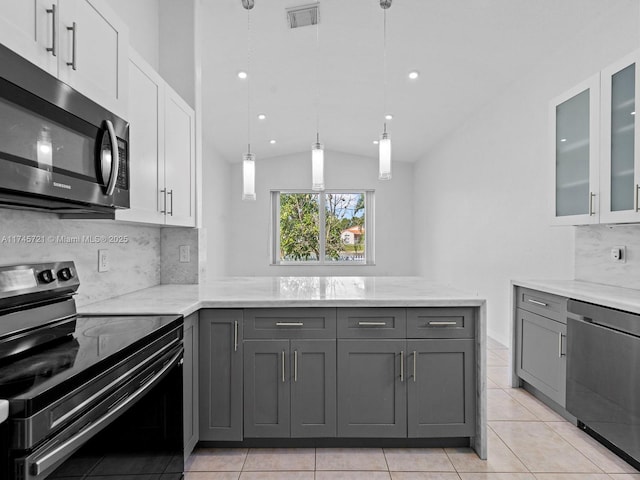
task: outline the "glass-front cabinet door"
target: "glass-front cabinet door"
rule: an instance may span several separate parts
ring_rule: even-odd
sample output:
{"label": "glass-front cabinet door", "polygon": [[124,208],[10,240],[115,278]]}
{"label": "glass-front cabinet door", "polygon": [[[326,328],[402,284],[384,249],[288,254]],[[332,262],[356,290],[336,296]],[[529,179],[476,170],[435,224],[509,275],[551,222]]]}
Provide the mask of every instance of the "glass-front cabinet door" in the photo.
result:
{"label": "glass-front cabinet door", "polygon": [[553,189],[553,224],[574,225],[599,223],[599,197],[598,193],[599,173],[598,163],[599,153],[600,76],[599,73],[550,102],[551,154],[554,161],[553,170],[554,174]]}
{"label": "glass-front cabinet door", "polygon": [[635,52],[601,71],[601,110],[602,114],[601,123],[602,138],[601,145],[601,215],[600,219],[601,223],[618,222],[640,222],[639,204],[640,166],[640,153],[638,149],[639,131],[636,120],[636,101],[640,92],[640,82],[638,76],[638,66],[640,62],[640,52]]}

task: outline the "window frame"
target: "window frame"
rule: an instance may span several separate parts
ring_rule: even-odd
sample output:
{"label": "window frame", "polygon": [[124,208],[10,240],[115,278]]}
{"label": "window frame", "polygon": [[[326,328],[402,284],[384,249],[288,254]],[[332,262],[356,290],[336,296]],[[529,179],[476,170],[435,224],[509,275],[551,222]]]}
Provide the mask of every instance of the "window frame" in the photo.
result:
{"label": "window frame", "polygon": [[[289,266],[293,265],[312,266],[375,266],[375,231],[374,227],[375,209],[375,190],[369,189],[328,189],[321,191],[298,189],[270,190],[271,206],[270,237],[271,241],[270,252],[270,266]],[[365,258],[363,262],[353,261],[341,261],[329,260],[325,259],[326,224],[325,218],[326,208],[325,194],[359,194],[364,194],[365,210],[364,218],[365,222]],[[280,194],[319,194],[319,224],[320,259],[313,261],[306,260],[294,261],[283,261],[279,259],[280,247]]]}

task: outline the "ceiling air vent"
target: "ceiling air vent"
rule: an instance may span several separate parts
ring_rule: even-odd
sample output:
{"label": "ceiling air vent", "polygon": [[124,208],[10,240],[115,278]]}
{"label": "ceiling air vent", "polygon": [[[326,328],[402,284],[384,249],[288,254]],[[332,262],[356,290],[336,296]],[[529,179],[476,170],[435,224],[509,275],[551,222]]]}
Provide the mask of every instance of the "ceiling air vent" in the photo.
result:
{"label": "ceiling air vent", "polygon": [[306,26],[315,25],[319,23],[319,3],[315,3],[314,4],[299,6],[286,9],[289,27],[293,29]]}

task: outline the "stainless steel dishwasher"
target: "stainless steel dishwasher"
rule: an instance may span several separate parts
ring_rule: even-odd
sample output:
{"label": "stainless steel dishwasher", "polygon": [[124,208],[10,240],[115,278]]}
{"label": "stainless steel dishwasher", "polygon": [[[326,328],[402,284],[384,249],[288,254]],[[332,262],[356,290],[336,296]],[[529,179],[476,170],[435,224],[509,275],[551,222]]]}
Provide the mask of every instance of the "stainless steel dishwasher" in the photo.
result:
{"label": "stainless steel dishwasher", "polygon": [[578,426],[586,431],[637,468],[640,468],[640,315],[569,299],[568,306],[567,339],[567,393],[566,400],[567,410],[578,419]]}

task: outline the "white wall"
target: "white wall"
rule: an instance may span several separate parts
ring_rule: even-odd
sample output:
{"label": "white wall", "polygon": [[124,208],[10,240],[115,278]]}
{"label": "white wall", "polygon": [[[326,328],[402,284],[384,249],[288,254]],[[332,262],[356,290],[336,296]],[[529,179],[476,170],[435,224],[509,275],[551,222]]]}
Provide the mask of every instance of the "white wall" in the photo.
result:
{"label": "white wall", "polygon": [[129,26],[130,44],[155,70],[159,69],[160,36],[159,31],[159,21],[160,3],[156,0],[107,0],[110,6],[123,21]]}
{"label": "white wall", "polygon": [[[325,154],[325,184],[328,189],[375,189],[375,224],[376,266],[271,266],[269,253],[271,212],[270,208],[270,190],[311,189],[311,156],[309,152],[276,158],[257,160],[256,190],[257,200],[253,202],[241,200],[241,164],[231,164],[231,174],[228,178],[228,208],[223,228],[219,228],[217,232],[225,232],[227,244],[225,274],[232,275],[410,275],[415,273],[415,254],[413,246],[413,164],[396,162],[393,167],[393,180],[380,182],[377,178],[378,168],[376,159],[355,156],[328,150]],[[214,251],[209,249],[209,264]],[[210,242],[213,234],[209,233]]]}
{"label": "white wall", "polygon": [[609,11],[602,19],[601,28],[583,32],[579,37],[568,39],[538,65],[532,67],[532,72],[478,112],[417,163],[415,172],[416,242],[420,247],[419,273],[429,278],[462,287],[488,299],[488,334],[508,345],[511,337],[510,280],[514,278],[574,278],[574,227],[549,227],[550,164],[548,153],[548,102],[552,98],[639,46],[638,4],[627,3]]}

